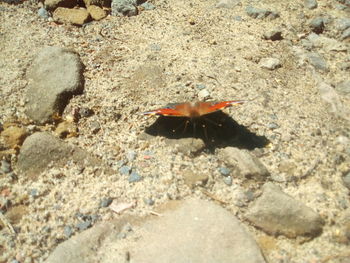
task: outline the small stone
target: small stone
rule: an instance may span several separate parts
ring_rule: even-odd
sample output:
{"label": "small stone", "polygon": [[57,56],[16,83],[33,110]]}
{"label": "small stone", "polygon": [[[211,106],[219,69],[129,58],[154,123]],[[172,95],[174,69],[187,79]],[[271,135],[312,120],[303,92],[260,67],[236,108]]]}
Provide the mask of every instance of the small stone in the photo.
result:
{"label": "small stone", "polygon": [[262,58],[259,63],[260,67],[265,68],[271,70],[277,69],[277,68],[281,67],[281,63],[279,59],[275,58]]}
{"label": "small stone", "polygon": [[258,158],[251,154],[246,150],[241,150],[237,148],[233,147],[225,147],[220,153],[221,157],[227,165],[237,168],[240,176],[249,179],[251,178],[257,180],[265,180],[269,173],[265,166],[261,162]]}
{"label": "small stone", "polygon": [[38,11],[38,16],[39,16],[44,19],[48,19],[49,18],[49,14],[47,10],[43,7],[41,7]]}
{"label": "small stone", "polygon": [[350,28],[350,18],[340,18],[342,19],[337,19],[335,22],[335,27],[338,31],[342,32],[347,29]]}
{"label": "small stone", "polygon": [[109,197],[107,198],[103,198],[100,203],[99,207],[104,208],[102,207],[107,207],[112,203],[113,199]]}
{"label": "small stone", "polygon": [[111,12],[113,16],[134,16],[138,14],[137,4],[137,0],[112,0],[112,2],[111,6],[112,12]]}
{"label": "small stone", "polygon": [[336,85],[335,88],[337,92],[343,95],[350,95],[350,80],[345,80],[341,82]]}
{"label": "small stone", "polygon": [[77,127],[73,122],[64,121],[60,123],[57,126],[55,130],[55,134],[60,138],[73,137],[77,136],[78,132],[78,128]]}
{"label": "small stone", "polygon": [[141,181],[143,179],[142,176],[140,176],[137,172],[133,171],[132,171],[128,179],[129,183],[132,183]]}
{"label": "small stone", "polygon": [[231,176],[227,176],[223,178],[224,183],[229,186],[233,185],[232,184],[232,180],[233,181]]}
{"label": "small stone", "polygon": [[38,197],[39,195],[39,191],[38,190],[34,188],[35,189],[31,189],[29,193],[29,195],[33,197],[34,198]]}
{"label": "small stone", "polygon": [[221,175],[226,176],[230,175],[231,171],[232,170],[226,167],[221,167],[218,169]]}
{"label": "small stone", "polygon": [[95,134],[99,132],[101,128],[100,123],[97,121],[92,121],[90,125],[91,131],[94,135]]}
{"label": "small stone", "polygon": [[205,88],[207,87],[203,84],[196,84],[196,86],[195,87],[199,90],[207,89]]}
{"label": "small stone", "polygon": [[127,152],[126,158],[127,158],[129,162],[131,162],[135,160],[137,156],[137,153],[135,151],[131,151],[131,150]]}
{"label": "small stone", "polygon": [[145,9],[143,10],[152,10],[156,8],[153,4],[149,2],[146,2],[142,4],[139,6]]}
{"label": "small stone", "polygon": [[246,218],[258,227],[263,229],[266,232],[272,234],[282,234],[288,237],[293,238],[300,236],[308,236],[315,237],[321,233],[325,221],[315,212],[310,208],[281,191],[280,188],[271,183],[266,183],[263,188],[263,193],[249,208],[246,214]]}
{"label": "small stone", "polygon": [[319,54],[315,52],[313,52],[308,54],[307,53],[307,58],[310,64],[316,69],[324,72],[328,72],[329,70],[328,66],[326,62],[323,57]]}
{"label": "small stone", "polygon": [[320,17],[317,17],[313,19],[309,22],[310,29],[317,34],[321,34],[324,31],[325,27],[325,22],[324,18]]}
{"label": "small stone", "polygon": [[279,17],[279,14],[276,12],[269,10],[256,8],[251,6],[248,6],[245,11],[246,11],[247,15],[251,17],[259,19],[266,18],[275,19]]}
{"label": "small stone", "polygon": [[90,17],[90,15],[88,11],[84,8],[78,8],[80,9],[72,8],[74,9],[69,8],[60,7],[56,8],[53,14],[53,18],[55,22],[61,23],[65,23],[69,24],[78,25],[80,26],[89,21]]}
{"label": "small stone", "polygon": [[11,172],[12,171],[11,164],[11,163],[5,160],[1,160],[1,171],[6,174]]}
{"label": "small stone", "polygon": [[343,40],[350,38],[350,28],[349,28],[345,30],[342,34],[340,38]]}
{"label": "small stone", "polygon": [[161,51],[161,49],[162,49],[160,45],[155,43],[151,43],[153,44],[150,44],[149,49],[150,47],[150,50],[157,52]]}
{"label": "small stone", "polygon": [[283,39],[282,35],[282,31],[279,29],[275,29],[264,33],[263,36],[265,40],[270,40],[274,41],[281,40]]}
{"label": "small stone", "polygon": [[344,176],[343,177],[342,179],[344,184],[350,191],[350,171]]}
{"label": "small stone", "polygon": [[304,6],[309,9],[313,9],[317,8],[318,4],[316,0],[305,0],[304,2]]}
{"label": "small stone", "polygon": [[91,5],[87,7],[87,11],[88,11],[92,18],[92,19],[97,21],[102,19],[106,17],[107,16],[107,12],[105,10],[98,6],[94,5]]}
{"label": "small stone", "polygon": [[205,145],[203,141],[204,140],[199,139],[189,138],[182,138],[182,139],[175,140],[177,139],[167,139],[166,142],[171,145],[177,145],[177,151],[189,156],[197,153],[204,149]]}
{"label": "small stone", "polygon": [[210,94],[208,90],[207,89],[203,89],[199,91],[198,96],[199,100],[202,101],[207,99],[210,98]]}
{"label": "small stone", "polygon": [[267,123],[267,127],[272,130],[274,129],[278,129],[279,127],[279,125],[273,122],[272,122],[268,124]]}
{"label": "small stone", "polygon": [[79,231],[82,231],[87,229],[91,227],[92,226],[92,222],[89,220],[81,222],[80,222],[76,225],[76,229],[77,227]]}
{"label": "small stone", "polygon": [[143,200],[145,204],[149,205],[150,206],[154,205],[154,203],[155,203],[153,199],[149,198],[144,198]]}
{"label": "small stone", "polygon": [[26,129],[21,127],[14,126],[10,126],[6,128],[1,132],[1,136],[3,139],[6,145],[11,148],[15,148],[21,145],[24,141],[27,135]]}
{"label": "small stone", "polygon": [[204,186],[207,182],[209,178],[206,174],[202,172],[198,172],[196,173],[190,170],[186,170],[183,174],[183,178],[185,183],[188,187],[193,188],[197,186]]}
{"label": "small stone", "polygon": [[68,238],[69,238],[73,235],[74,231],[72,227],[70,226],[65,226],[64,229],[64,235]]}
{"label": "small stone", "polygon": [[123,165],[123,166],[119,168],[119,172],[123,175],[129,175],[131,170],[131,167]]}

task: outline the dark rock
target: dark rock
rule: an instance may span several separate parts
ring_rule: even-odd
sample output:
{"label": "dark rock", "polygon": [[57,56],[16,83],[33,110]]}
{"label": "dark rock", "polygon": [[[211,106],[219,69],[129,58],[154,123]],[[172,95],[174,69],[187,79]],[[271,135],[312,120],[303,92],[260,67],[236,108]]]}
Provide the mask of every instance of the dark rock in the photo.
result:
{"label": "dark rock", "polygon": [[328,72],[329,70],[328,66],[326,62],[323,57],[319,54],[315,52],[312,52],[307,54],[307,58],[310,64],[316,69],[324,72]]}
{"label": "dark rock", "polygon": [[112,0],[111,8],[112,10],[112,15],[117,16],[134,16],[138,14],[137,4],[137,0]]}
{"label": "dark rock", "polygon": [[343,95],[350,95],[350,80],[345,80],[341,82],[336,85],[335,88],[337,92]]}
{"label": "dark rock", "polygon": [[282,35],[282,31],[279,29],[275,29],[264,33],[263,35],[264,39],[269,40],[275,41],[280,40],[284,39],[283,38]]}
{"label": "dark rock", "polygon": [[92,222],[88,220],[88,221],[79,222],[76,226],[76,229],[77,227],[79,231],[82,231],[87,229],[91,227],[92,226]]}
{"label": "dark rock", "polygon": [[304,2],[304,6],[309,9],[313,9],[317,8],[318,4],[316,0],[305,0]]}
{"label": "dark rock", "polygon": [[309,236],[313,237],[319,235],[322,231],[324,223],[323,219],[315,212],[310,208],[281,191],[280,188],[270,183],[264,185],[262,194],[249,208],[246,214],[246,218],[256,226],[263,229],[266,232],[272,234],[282,234],[288,237],[305,236]]}
{"label": "dark rock", "polygon": [[249,7],[246,7],[246,11],[247,15],[253,18],[261,19],[264,18],[274,19],[279,17],[279,14],[276,12],[269,10],[256,8],[251,6],[247,6]]}
{"label": "dark rock", "polygon": [[238,172],[242,177],[247,178],[251,178],[257,180],[265,180],[269,173],[265,166],[261,163],[259,159],[253,155],[252,155],[246,150],[241,150],[237,148],[231,147],[227,147],[220,152],[220,156],[227,165],[232,167],[237,168]]}
{"label": "dark rock", "polygon": [[325,27],[325,19],[322,17],[317,17],[313,19],[312,19],[309,24],[311,30],[317,34],[321,34],[324,31]]}
{"label": "dark rock", "polygon": [[80,148],[70,145],[46,132],[38,132],[28,137],[24,142],[19,155],[17,165],[18,169],[29,176],[33,176],[35,178],[42,172],[43,172],[50,163],[54,166],[64,165],[68,161],[72,160],[79,165],[84,166],[102,166],[102,161],[92,156]]}
{"label": "dark rock", "polygon": [[128,179],[129,183],[132,183],[141,181],[141,180],[144,178],[137,173],[138,172],[132,171]]}
{"label": "dark rock", "polygon": [[29,83],[29,87],[26,95],[28,102],[26,105],[26,113],[30,118],[39,123],[43,123],[52,120],[52,116],[56,113],[62,113],[70,98],[75,94],[80,94],[83,90],[83,66],[77,54],[67,49],[56,47],[46,47],[37,55],[28,70],[27,78],[31,80]]}
{"label": "dark rock", "polygon": [[45,0],[44,5],[45,5],[45,9],[48,10],[52,11],[59,7],[61,7],[72,8],[78,4],[77,1],[78,0]]}

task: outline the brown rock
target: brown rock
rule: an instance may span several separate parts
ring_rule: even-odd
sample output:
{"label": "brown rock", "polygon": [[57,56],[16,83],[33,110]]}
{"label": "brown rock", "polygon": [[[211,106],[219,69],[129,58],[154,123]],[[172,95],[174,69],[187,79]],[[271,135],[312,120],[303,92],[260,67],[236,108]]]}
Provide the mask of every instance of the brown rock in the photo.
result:
{"label": "brown rock", "polygon": [[73,137],[77,136],[78,130],[75,124],[71,122],[64,121],[64,122],[59,123],[55,131],[56,135],[60,137],[60,138]]}
{"label": "brown rock", "polygon": [[23,205],[18,205],[20,206],[15,206],[10,208],[7,212],[6,214],[6,218],[8,219],[11,224],[18,224],[23,216],[26,214],[27,214],[27,210],[28,210],[27,206]]}
{"label": "brown rock", "polygon": [[3,138],[6,145],[11,148],[15,148],[17,146],[23,145],[22,144],[27,135],[26,129],[21,127],[13,126],[11,126],[7,128],[1,133],[1,135]]}
{"label": "brown rock", "polygon": [[91,5],[87,7],[87,9],[91,16],[93,20],[100,20],[106,17],[107,16],[107,12],[100,7],[99,7],[95,5]]}
{"label": "brown rock", "polygon": [[193,188],[196,186],[202,186],[206,184],[208,180],[208,175],[205,174],[201,172],[196,173],[190,170],[186,170],[185,172],[184,170],[183,178],[185,182],[185,184],[191,188]]}
{"label": "brown rock", "polygon": [[70,24],[78,25],[82,25],[87,22],[89,21],[90,17],[89,12],[85,9],[84,8],[74,9],[59,7],[54,11],[53,16],[53,18],[56,22]]}

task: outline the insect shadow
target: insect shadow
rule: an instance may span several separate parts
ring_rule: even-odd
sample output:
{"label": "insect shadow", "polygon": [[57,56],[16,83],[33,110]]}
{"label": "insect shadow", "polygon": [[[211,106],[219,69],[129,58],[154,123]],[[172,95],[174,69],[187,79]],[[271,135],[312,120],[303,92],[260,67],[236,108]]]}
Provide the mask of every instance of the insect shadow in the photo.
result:
{"label": "insect shadow", "polygon": [[264,136],[260,136],[250,131],[244,126],[239,124],[228,115],[221,111],[217,111],[200,117],[192,119],[185,117],[178,117],[160,116],[153,124],[146,128],[145,132],[150,135],[155,136],[162,136],[171,139],[189,138],[189,137],[202,139],[205,143],[207,148],[212,149],[230,146],[245,149],[251,150],[255,148],[263,148],[269,143],[268,139]]}

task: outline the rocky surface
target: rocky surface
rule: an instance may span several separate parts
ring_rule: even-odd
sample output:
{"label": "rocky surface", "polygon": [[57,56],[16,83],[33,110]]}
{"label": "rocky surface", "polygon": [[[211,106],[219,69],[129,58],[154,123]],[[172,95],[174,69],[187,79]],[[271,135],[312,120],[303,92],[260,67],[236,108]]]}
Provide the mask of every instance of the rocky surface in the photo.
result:
{"label": "rocky surface", "polygon": [[[243,254],[252,250],[261,262],[259,247],[266,262],[348,262],[349,233],[350,101],[348,89],[350,64],[349,47],[349,1],[339,0],[311,1],[249,1],[245,0],[175,1],[155,0],[151,2],[94,0],[76,1],[54,0],[0,1],[0,67],[1,71],[0,108],[0,262],[43,262],[55,256],[58,249],[63,257],[72,254],[81,263],[80,255],[88,252],[93,262],[107,262],[120,256],[124,261],[152,256],[182,260],[176,248],[182,248],[195,259],[201,259],[198,241],[211,237],[207,248],[213,256]],[[176,102],[193,102],[199,100],[224,101],[242,99],[246,103],[201,118],[195,125],[181,118],[150,117],[139,114]],[[77,27],[69,22],[57,23],[52,16],[59,7],[74,12],[81,9],[91,17],[95,6],[108,15],[100,20],[81,21]],[[244,246],[226,246],[242,229],[250,241]],[[45,55],[35,67],[36,56],[48,46],[57,48],[57,57]],[[180,209],[170,208],[167,213],[158,207],[170,206],[175,199],[184,204]],[[152,249],[159,244],[172,246],[158,254]],[[272,181],[279,190],[261,188],[268,181]],[[85,236],[86,246],[73,243]],[[35,176],[28,176],[27,172],[38,167]],[[198,203],[183,201],[192,198],[204,200]],[[125,224],[125,218],[133,218],[136,223]],[[100,247],[99,254],[89,247]],[[74,251],[64,245],[71,243]]]}

